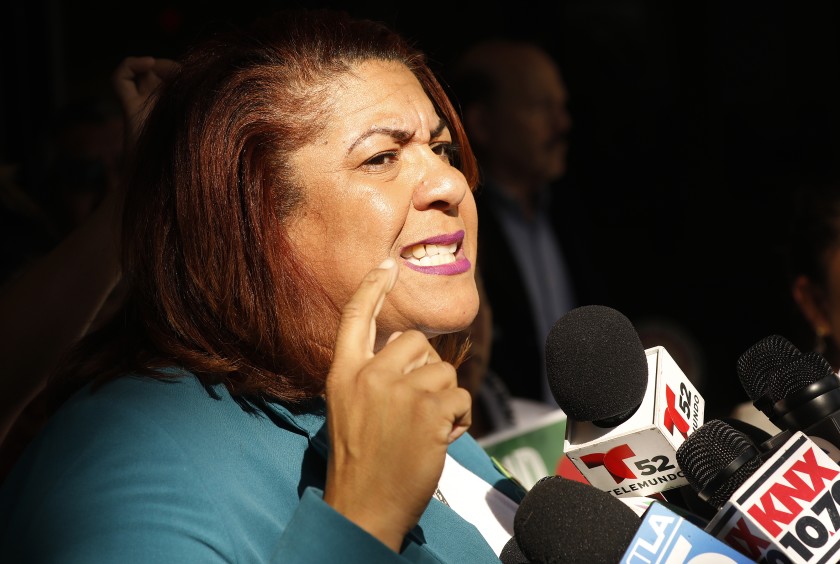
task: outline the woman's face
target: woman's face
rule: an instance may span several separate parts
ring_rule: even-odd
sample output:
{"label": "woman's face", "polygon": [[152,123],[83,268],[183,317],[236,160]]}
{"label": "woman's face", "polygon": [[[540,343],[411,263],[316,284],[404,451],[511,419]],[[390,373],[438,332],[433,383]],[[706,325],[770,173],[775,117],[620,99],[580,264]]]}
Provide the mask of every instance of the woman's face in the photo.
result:
{"label": "woman's face", "polygon": [[288,227],[295,248],[320,281],[335,304],[341,308],[357,288],[365,274],[389,256],[397,260],[400,269],[397,283],[387,298],[377,320],[377,349],[394,330],[418,329],[430,336],[456,331],[469,325],[478,310],[478,297],[474,280],[477,221],[475,202],[463,174],[449,162],[452,138],[415,76],[404,66],[394,62],[370,61],[359,65],[330,87],[331,114],[321,135],[293,154],[291,162],[296,182],[302,187],[305,202]]}

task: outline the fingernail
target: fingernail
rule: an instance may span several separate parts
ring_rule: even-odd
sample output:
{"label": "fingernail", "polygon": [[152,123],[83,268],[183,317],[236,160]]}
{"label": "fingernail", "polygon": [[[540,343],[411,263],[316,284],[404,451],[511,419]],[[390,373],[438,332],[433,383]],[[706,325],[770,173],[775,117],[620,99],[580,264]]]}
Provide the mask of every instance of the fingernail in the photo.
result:
{"label": "fingernail", "polygon": [[396,262],[394,258],[388,257],[380,264],[378,268],[384,270],[389,271],[389,278],[387,290],[389,292],[392,290],[396,282],[397,274],[398,270],[396,267]]}

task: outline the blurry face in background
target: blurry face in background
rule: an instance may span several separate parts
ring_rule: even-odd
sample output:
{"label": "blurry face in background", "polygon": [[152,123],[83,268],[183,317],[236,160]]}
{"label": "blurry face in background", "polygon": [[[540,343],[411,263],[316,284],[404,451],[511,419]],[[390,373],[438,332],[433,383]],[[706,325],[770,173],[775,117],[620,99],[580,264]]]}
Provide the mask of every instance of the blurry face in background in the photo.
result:
{"label": "blurry face in background", "polygon": [[[840,247],[836,247],[826,256],[826,287],[815,290],[815,300],[822,311],[823,319],[817,323],[822,324],[822,329],[825,333],[826,345],[826,357],[833,366],[835,371],[840,370]],[[819,325],[814,330],[820,330]]]}
{"label": "blurry face in background", "polygon": [[297,182],[303,189],[304,203],[289,225],[290,238],[307,266],[311,268],[335,305],[341,308],[355,291],[367,272],[391,256],[399,263],[399,276],[377,319],[377,346],[382,346],[391,332],[417,328],[429,336],[461,330],[472,322],[479,304],[474,278],[477,229],[477,215],[473,196],[462,173],[451,163],[452,136],[414,75],[403,65],[391,62],[371,61],[359,65],[330,88],[331,113],[321,134],[291,156]]}
{"label": "blurry face in background", "polygon": [[490,158],[483,161],[491,167],[491,172],[502,169],[507,172],[499,177],[511,176],[525,178],[528,182],[538,185],[560,178],[565,174],[568,138],[572,123],[567,108],[567,92],[558,68],[546,54],[530,47],[518,47],[501,55],[495,72],[500,83],[500,90],[496,99],[486,108],[481,143],[483,150]]}
{"label": "blurry face in background", "polygon": [[[835,247],[828,255],[826,264],[826,268],[825,306],[829,334],[825,337],[833,342],[833,351],[840,351],[840,247]],[[840,370],[840,358],[828,359],[833,360],[835,370]]]}
{"label": "blurry face in background", "polygon": [[805,275],[798,276],[793,282],[792,293],[796,303],[818,337],[824,340],[825,348],[824,355],[836,371],[840,371],[840,246],[835,246],[824,255],[825,274],[825,284],[818,284]]}

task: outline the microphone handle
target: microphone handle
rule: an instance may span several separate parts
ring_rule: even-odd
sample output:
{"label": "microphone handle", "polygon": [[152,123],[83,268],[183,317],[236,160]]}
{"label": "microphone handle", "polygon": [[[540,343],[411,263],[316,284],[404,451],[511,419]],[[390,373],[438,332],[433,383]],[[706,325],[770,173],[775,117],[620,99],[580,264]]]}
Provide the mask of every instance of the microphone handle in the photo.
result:
{"label": "microphone handle", "polygon": [[789,430],[784,430],[779,433],[762,442],[759,446],[760,450],[765,454],[765,459],[774,453],[791,438],[793,431]]}
{"label": "microphone handle", "polygon": [[803,430],[802,431],[815,443],[836,463],[840,463],[840,409]]}
{"label": "microphone handle", "polygon": [[840,410],[839,410],[803,429],[789,428],[762,442],[759,447],[766,459],[788,441],[794,432],[801,431],[816,444],[836,463],[840,464]]}

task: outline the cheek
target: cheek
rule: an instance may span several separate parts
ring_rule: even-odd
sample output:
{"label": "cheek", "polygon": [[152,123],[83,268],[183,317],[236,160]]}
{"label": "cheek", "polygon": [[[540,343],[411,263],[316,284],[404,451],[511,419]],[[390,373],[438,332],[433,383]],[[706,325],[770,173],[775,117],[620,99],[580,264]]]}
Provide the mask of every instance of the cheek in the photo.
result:
{"label": "cheek", "polygon": [[322,250],[328,247],[325,243],[329,237],[328,227],[329,223],[321,214],[308,210],[296,212],[295,217],[289,219],[287,225],[287,232],[297,255],[302,258],[311,255],[315,257],[320,255]]}
{"label": "cheek", "polygon": [[403,223],[411,201],[410,189],[402,189],[398,190],[370,190],[356,202],[357,213],[352,216],[358,221],[360,217],[383,223]]}
{"label": "cheek", "polygon": [[341,222],[344,231],[352,241],[358,255],[365,256],[374,256],[379,258],[371,268],[380,262],[392,251],[394,244],[405,226],[411,199],[409,191],[402,191],[398,194],[384,193],[380,191],[369,193],[362,199],[354,202],[352,209]]}
{"label": "cheek", "polygon": [[340,231],[333,218],[310,210],[289,221],[287,231],[297,260],[302,266],[310,271],[320,286],[326,290],[333,300],[339,299],[340,279],[346,268],[335,266],[344,253],[344,247],[340,241],[336,243],[336,233]]}
{"label": "cheek", "polygon": [[396,256],[394,245],[404,225],[408,204],[401,206],[380,195],[368,197],[361,199],[346,199],[341,202],[339,211],[323,218],[319,230],[313,238],[320,242],[319,252],[306,254],[307,260],[318,266],[319,277],[327,283],[328,290],[337,303],[343,303],[356,289],[364,276],[389,256]]}

